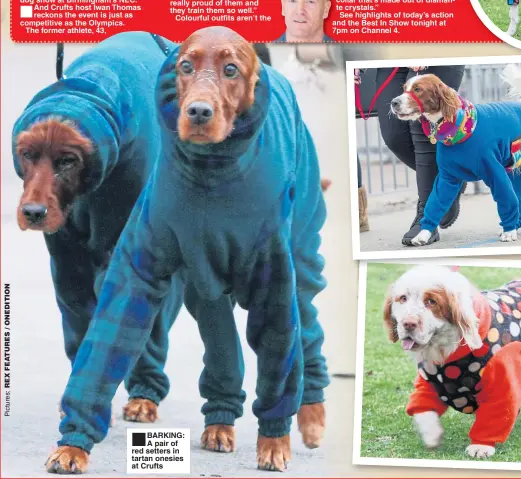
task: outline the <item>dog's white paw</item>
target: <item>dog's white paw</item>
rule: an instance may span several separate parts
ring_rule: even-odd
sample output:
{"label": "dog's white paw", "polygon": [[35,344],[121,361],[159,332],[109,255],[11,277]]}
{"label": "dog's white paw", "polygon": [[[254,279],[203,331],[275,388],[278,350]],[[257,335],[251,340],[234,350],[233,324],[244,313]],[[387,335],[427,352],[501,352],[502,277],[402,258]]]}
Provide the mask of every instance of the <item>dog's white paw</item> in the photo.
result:
{"label": "dog's white paw", "polygon": [[416,414],[414,416],[414,421],[417,429],[423,441],[424,445],[428,448],[435,448],[440,445],[443,437],[444,431],[439,419],[439,415],[433,411],[427,411],[427,412]]}
{"label": "dog's white paw", "polygon": [[412,245],[419,246],[427,244],[430,239],[432,235],[430,231],[426,230],[421,230],[419,234],[414,237],[411,241]]}
{"label": "dog's white paw", "polygon": [[470,457],[477,458],[489,458],[495,454],[495,448],[491,446],[485,445],[474,444],[466,447],[466,452]]}
{"label": "dog's white paw", "polygon": [[514,230],[510,231],[505,231],[501,233],[501,238],[500,236],[501,242],[510,242],[517,241],[517,230]]}

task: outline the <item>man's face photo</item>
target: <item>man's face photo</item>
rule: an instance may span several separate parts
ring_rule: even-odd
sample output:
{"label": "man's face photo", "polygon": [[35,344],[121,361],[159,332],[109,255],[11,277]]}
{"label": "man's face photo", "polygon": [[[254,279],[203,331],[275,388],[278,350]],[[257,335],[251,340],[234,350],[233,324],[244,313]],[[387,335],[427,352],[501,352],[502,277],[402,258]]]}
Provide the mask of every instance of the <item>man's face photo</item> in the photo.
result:
{"label": "man's face photo", "polygon": [[322,41],[323,31],[323,21],[328,16],[331,5],[330,0],[282,0],[282,14],[285,18],[288,40],[309,41]]}

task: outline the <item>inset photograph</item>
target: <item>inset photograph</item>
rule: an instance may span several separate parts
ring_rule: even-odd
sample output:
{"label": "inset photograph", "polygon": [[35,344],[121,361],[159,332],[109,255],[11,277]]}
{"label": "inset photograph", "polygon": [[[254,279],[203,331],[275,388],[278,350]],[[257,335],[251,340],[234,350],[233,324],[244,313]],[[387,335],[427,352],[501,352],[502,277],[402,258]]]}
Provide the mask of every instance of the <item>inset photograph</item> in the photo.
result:
{"label": "inset photograph", "polygon": [[418,265],[413,262],[361,263],[357,349],[354,450],[354,464],[484,469],[521,470],[521,423],[518,419],[521,403],[521,261],[459,259],[453,263],[430,259]]}
{"label": "inset photograph", "polygon": [[354,62],[347,62],[347,87],[354,259],[381,259],[419,257],[450,256],[509,254],[521,251],[518,233],[521,223],[521,57],[490,57],[484,58],[468,58]]}

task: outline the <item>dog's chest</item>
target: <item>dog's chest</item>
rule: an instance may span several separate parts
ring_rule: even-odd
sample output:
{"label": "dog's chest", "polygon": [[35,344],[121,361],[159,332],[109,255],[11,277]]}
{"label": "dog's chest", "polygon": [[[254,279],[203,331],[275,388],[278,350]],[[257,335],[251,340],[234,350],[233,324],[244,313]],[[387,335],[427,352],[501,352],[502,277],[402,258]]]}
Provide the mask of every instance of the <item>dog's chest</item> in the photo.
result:
{"label": "dog's chest", "polygon": [[482,389],[481,379],[488,362],[504,347],[513,342],[521,341],[521,281],[513,281],[500,289],[483,293],[488,301],[492,316],[491,326],[481,348],[472,352],[460,359],[441,366],[426,362],[418,363],[418,373],[433,385],[442,401],[451,407],[462,413],[471,414],[475,412],[479,406],[476,396]]}

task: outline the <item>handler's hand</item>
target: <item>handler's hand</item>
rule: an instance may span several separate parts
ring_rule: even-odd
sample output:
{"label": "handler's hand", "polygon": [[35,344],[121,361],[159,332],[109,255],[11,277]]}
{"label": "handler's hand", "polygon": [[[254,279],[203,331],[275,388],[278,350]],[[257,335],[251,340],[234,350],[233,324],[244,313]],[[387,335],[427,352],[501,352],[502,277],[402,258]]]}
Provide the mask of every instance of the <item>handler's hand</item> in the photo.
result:
{"label": "handler's hand", "polygon": [[354,83],[358,85],[360,85],[361,84],[360,69],[355,69],[354,72]]}

